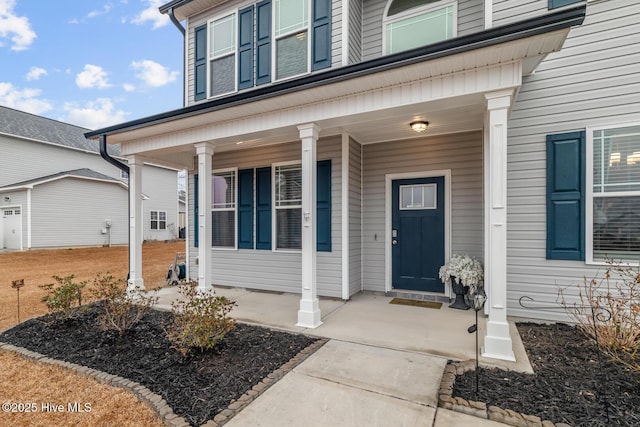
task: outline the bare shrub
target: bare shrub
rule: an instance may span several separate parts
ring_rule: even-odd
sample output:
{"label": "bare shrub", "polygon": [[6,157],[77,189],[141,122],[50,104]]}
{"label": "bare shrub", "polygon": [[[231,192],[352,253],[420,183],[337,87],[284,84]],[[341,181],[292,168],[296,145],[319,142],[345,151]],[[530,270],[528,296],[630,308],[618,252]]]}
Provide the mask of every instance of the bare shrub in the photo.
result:
{"label": "bare shrub", "polygon": [[74,275],[65,276],[63,277],[55,275],[51,277],[57,282],[39,286],[49,292],[42,299],[46,306],[49,312],[53,316],[55,321],[63,321],[72,318],[77,312],[77,308],[82,305],[82,291],[88,281],[74,282]]}
{"label": "bare shrub", "polygon": [[619,261],[607,260],[607,268],[603,277],[585,278],[582,284],[578,285],[578,301],[569,303],[569,298],[561,288],[559,294],[561,303],[570,317],[576,322],[580,330],[592,339],[596,339],[601,349],[615,360],[636,371],[640,372],[640,267],[633,267]]}
{"label": "bare shrub", "polygon": [[197,283],[192,281],[180,286],[179,291],[184,298],[180,298],[172,303],[173,320],[166,329],[167,339],[184,355],[195,349],[202,351],[213,348],[230,331],[235,327],[235,321],[226,315],[232,310],[236,303],[223,296],[216,296],[213,291],[202,291],[197,289]]}
{"label": "bare shrub", "polygon": [[136,287],[131,289],[126,286],[126,281],[122,279],[116,279],[108,273],[104,276],[99,272],[93,282],[91,292],[94,297],[101,302],[102,313],[98,316],[98,320],[100,328],[105,331],[116,331],[119,335],[123,335],[129,330],[159,301],[157,296],[147,296],[142,288]]}

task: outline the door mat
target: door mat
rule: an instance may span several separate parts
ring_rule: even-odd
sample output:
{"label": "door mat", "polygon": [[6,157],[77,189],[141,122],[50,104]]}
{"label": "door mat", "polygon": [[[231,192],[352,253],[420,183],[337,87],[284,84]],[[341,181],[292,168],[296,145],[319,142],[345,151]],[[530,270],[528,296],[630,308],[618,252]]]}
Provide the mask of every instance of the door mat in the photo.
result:
{"label": "door mat", "polygon": [[411,306],[422,307],[426,308],[439,309],[441,308],[442,304],[441,302],[430,301],[420,300],[414,300],[402,298],[393,298],[390,302],[390,304],[406,305]]}

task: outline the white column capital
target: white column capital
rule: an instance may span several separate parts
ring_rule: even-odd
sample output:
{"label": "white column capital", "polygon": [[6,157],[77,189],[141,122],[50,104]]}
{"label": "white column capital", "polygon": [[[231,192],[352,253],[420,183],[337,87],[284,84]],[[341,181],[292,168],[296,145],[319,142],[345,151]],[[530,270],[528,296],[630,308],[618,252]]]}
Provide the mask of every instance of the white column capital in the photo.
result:
{"label": "white column capital", "polygon": [[196,149],[196,154],[201,155],[201,154],[208,155],[213,155],[214,153],[214,145],[209,142],[205,142],[201,143],[193,144]]}
{"label": "white column capital", "polygon": [[314,140],[318,140],[320,128],[316,123],[306,123],[308,124],[298,125],[299,135],[301,139],[313,138]]}
{"label": "white column capital", "polygon": [[486,100],[487,110],[491,111],[493,110],[510,108],[512,104],[513,99],[513,90],[509,89],[484,94],[485,100]]}
{"label": "white column capital", "polygon": [[130,165],[143,166],[144,162],[143,158],[141,156],[137,155],[129,155],[127,158],[127,164]]}

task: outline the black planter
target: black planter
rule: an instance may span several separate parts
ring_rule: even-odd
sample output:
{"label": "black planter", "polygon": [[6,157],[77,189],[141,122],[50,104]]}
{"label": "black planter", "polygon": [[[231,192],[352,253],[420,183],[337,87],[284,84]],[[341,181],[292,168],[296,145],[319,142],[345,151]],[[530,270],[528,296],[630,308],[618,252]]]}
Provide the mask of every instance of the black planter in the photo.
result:
{"label": "black planter", "polygon": [[466,304],[465,300],[465,296],[469,290],[469,286],[466,286],[462,283],[457,283],[454,275],[449,278],[451,279],[452,289],[456,296],[454,303],[448,306],[451,308],[463,310],[468,310],[470,307]]}

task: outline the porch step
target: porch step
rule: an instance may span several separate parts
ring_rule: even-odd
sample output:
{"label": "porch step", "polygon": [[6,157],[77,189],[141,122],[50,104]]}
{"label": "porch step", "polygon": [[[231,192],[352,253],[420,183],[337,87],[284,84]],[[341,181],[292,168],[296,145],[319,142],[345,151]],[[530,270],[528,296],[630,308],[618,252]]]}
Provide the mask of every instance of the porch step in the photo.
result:
{"label": "porch step", "polygon": [[444,295],[438,295],[426,293],[406,291],[402,291],[394,290],[396,291],[385,292],[385,296],[390,297],[395,297],[414,300],[427,301],[432,301],[445,303],[449,303],[450,299]]}

